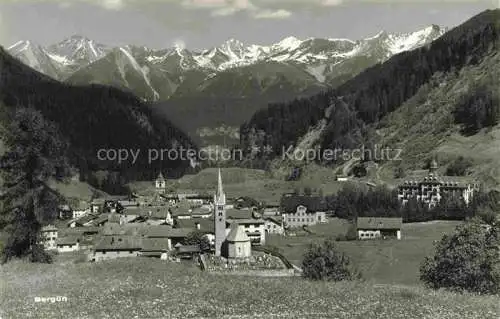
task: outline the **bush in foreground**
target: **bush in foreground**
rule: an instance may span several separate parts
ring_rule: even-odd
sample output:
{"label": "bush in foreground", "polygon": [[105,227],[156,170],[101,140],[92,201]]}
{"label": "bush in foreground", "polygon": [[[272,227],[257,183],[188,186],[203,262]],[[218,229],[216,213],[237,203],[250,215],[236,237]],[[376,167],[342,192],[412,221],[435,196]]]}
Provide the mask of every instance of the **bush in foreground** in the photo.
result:
{"label": "bush in foreground", "polygon": [[302,263],[303,275],[306,279],[316,280],[339,281],[360,279],[361,275],[352,265],[350,259],[345,254],[338,252],[332,239],[326,239],[323,244],[312,244],[306,252]]}
{"label": "bush in foreground", "polygon": [[436,247],[436,254],[432,257],[427,257],[421,266],[420,273],[420,279],[428,286],[436,289],[440,288],[486,294],[495,294],[500,292],[500,257],[499,252],[500,246],[499,225],[488,226],[481,223],[480,219],[475,219],[465,224],[458,226],[454,234],[444,236]]}

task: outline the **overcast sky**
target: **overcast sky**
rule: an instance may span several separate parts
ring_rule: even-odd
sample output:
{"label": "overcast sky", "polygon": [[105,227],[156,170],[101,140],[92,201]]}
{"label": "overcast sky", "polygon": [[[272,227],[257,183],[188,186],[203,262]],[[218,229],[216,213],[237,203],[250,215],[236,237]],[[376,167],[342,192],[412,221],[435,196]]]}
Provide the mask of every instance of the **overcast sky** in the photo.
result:
{"label": "overcast sky", "polygon": [[154,48],[164,48],[179,44],[192,49],[209,48],[233,37],[247,44],[270,44],[292,35],[302,39],[310,37],[341,38],[359,39],[374,35],[383,29],[389,32],[403,32],[414,31],[432,24],[453,27],[484,10],[499,7],[500,0],[302,0],[58,0],[0,0],[0,44],[7,47],[20,40],[29,40],[44,45],[55,43],[72,35],[78,34],[108,45],[143,45]]}

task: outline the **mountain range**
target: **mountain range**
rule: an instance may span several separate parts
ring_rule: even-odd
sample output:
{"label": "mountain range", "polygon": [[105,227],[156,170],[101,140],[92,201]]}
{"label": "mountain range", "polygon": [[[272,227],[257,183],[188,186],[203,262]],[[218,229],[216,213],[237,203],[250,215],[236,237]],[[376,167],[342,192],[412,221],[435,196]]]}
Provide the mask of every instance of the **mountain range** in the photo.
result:
{"label": "mountain range", "polygon": [[96,83],[110,85],[130,91],[139,97],[149,101],[157,102],[156,108],[193,136],[200,137],[202,131],[219,127],[223,123],[232,127],[238,127],[255,112],[270,103],[285,101],[295,97],[309,96],[331,87],[336,87],[368,67],[386,60],[395,54],[426,45],[442,35],[447,29],[432,25],[416,32],[396,34],[381,32],[372,37],[360,40],[311,38],[305,40],[289,37],[270,45],[246,45],[233,38],[218,46],[198,52],[179,47],[163,49],[154,49],[130,45],[119,47],[110,47],[81,36],[74,36],[55,44],[44,47],[29,41],[21,41],[8,48],[9,52],[27,65],[55,79],[73,84],[83,85]]}
{"label": "mountain range", "polygon": [[[61,135],[69,145],[68,156],[71,164],[80,170],[80,179],[100,188],[107,183],[109,187],[108,191],[115,192],[112,188],[121,186],[126,180],[151,180],[161,171],[168,175],[177,176],[184,174],[186,169],[190,169],[190,161],[184,158],[162,158],[151,162],[147,155],[149,150],[196,149],[194,143],[179,129],[167,119],[157,115],[151,105],[143,101],[133,94],[114,87],[94,84],[77,86],[60,82],[33,69],[22,63],[0,47],[0,112],[2,116],[0,120],[0,127],[4,128],[8,126],[15,111],[21,107],[31,107],[41,112],[45,119],[55,124]],[[127,160],[119,162],[116,157],[104,158],[98,154],[99,150],[107,150],[118,151],[119,149],[140,150],[140,154],[134,162],[130,156]],[[84,57],[75,54],[77,60]]]}
{"label": "mountain range", "polygon": [[[351,79],[336,87],[313,96],[270,106],[257,112],[240,129],[241,147],[248,154],[265,146],[274,150],[273,154],[266,154],[267,158],[282,159],[283,149],[318,150],[317,162],[339,168],[352,167],[355,159],[330,156],[333,150],[367,150],[386,149],[401,152],[380,158],[363,158],[361,165],[375,161],[378,168],[376,180],[400,178],[402,172],[421,169],[432,159],[437,159],[440,166],[439,174],[447,174],[447,169],[453,167],[453,163],[468,162],[467,170],[461,173],[478,180],[485,186],[500,186],[499,146],[500,136],[500,50],[500,9],[484,11],[446,33],[428,45],[395,55],[383,63],[370,67]],[[307,165],[306,161],[291,157],[279,162],[279,168],[288,165]],[[347,173],[343,168],[339,173]]]}

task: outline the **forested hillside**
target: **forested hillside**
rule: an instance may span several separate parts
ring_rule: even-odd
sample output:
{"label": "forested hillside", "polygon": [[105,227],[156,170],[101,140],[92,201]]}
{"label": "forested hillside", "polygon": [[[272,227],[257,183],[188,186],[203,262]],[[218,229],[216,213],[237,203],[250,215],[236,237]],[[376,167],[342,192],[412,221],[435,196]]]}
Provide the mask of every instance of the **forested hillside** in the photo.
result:
{"label": "forested hillside", "polygon": [[[248,152],[253,144],[271,145],[276,155],[280,153],[283,146],[296,145],[304,135],[323,119],[327,122],[316,143],[323,148],[353,148],[361,144],[370,145],[374,143],[377,137],[375,132],[382,120],[414,96],[423,86],[431,81],[437,73],[444,74],[459,73],[464,67],[478,65],[487,57],[498,53],[500,34],[500,10],[486,10],[458,27],[451,30],[428,46],[396,55],[383,64],[379,64],[366,70],[337,88],[306,99],[299,99],[291,102],[270,105],[267,109],[257,112],[250,121],[241,126],[241,147]],[[460,120],[467,111],[462,110],[455,120],[457,125],[464,124]]]}
{"label": "forested hillside", "polygon": [[[163,160],[148,163],[147,150],[151,148],[169,148],[182,146],[189,147],[193,144],[185,134],[163,117],[157,117],[149,106],[133,95],[111,87],[94,85],[86,86],[73,86],[58,82],[29,68],[0,48],[0,102],[2,106],[3,120],[7,122],[15,107],[33,107],[41,111],[45,118],[56,123],[62,134],[70,143],[72,163],[82,170],[82,179],[94,180],[94,184],[104,181],[96,181],[94,172],[101,171],[114,172],[113,179],[117,180],[138,179],[151,179],[161,168],[174,176],[182,174],[185,168],[189,167],[189,162]],[[102,149],[137,149],[141,149],[141,154],[133,166],[130,160],[122,163],[115,161],[102,161],[97,158],[97,150]]]}

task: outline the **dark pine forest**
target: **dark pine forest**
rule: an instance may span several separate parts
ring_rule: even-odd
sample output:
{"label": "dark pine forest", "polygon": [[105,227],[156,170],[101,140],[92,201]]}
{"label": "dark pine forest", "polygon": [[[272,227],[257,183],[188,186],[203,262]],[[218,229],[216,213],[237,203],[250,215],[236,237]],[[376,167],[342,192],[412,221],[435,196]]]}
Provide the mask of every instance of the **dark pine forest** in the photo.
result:
{"label": "dark pine forest", "polygon": [[[169,176],[181,176],[190,163],[179,161],[155,161],[150,164],[147,158],[147,148],[171,148],[172,142],[176,141],[186,148],[194,145],[189,138],[164,117],[157,116],[150,106],[131,94],[111,87],[97,85],[73,86],[56,81],[26,66],[8,54],[4,49],[0,47],[0,98],[2,126],[6,126],[15,109],[21,107],[32,107],[42,112],[44,118],[56,124],[62,136],[69,141],[71,162],[81,170],[81,179],[96,184],[95,172],[103,171],[116,182],[122,181],[151,179],[161,170]],[[141,148],[141,155],[133,166],[130,161],[119,164],[115,161],[102,162],[96,157],[98,149],[136,149]]]}
{"label": "dark pine forest", "polygon": [[[320,139],[320,145],[323,149],[352,148],[362,144],[370,146],[372,135],[369,128],[377,124],[382,118],[399,107],[416,93],[423,84],[427,83],[436,72],[456,72],[466,65],[477,65],[484,57],[498,50],[500,35],[500,10],[496,10],[487,10],[448,32],[429,45],[410,52],[404,52],[393,57],[383,64],[377,64],[335,89],[330,90],[308,98],[297,99],[286,103],[273,104],[254,114],[250,120],[241,126],[240,144],[244,151],[249,151],[252,144],[270,145],[277,156],[284,147],[296,144],[299,138],[322,119],[327,119],[327,125]],[[457,123],[473,126],[466,117],[471,112],[462,108],[456,115]],[[497,110],[491,110],[492,105],[484,105],[484,114],[498,114]],[[486,101],[495,102],[491,99],[483,99]],[[485,125],[492,124],[483,121]]]}

